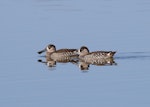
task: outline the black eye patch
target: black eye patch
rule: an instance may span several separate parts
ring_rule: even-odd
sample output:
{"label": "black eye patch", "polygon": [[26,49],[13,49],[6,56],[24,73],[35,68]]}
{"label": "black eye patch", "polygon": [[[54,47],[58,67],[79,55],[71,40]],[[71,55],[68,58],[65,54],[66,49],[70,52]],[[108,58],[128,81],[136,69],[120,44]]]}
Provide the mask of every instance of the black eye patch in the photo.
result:
{"label": "black eye patch", "polygon": [[51,46],[51,45],[49,45],[48,47],[50,50]]}
{"label": "black eye patch", "polygon": [[51,49],[53,46],[55,49],[55,46],[51,44],[47,46],[49,47],[47,48]]}
{"label": "black eye patch", "polygon": [[82,50],[87,50],[89,53],[89,49],[87,47],[83,46],[80,48],[80,52],[84,51]]}

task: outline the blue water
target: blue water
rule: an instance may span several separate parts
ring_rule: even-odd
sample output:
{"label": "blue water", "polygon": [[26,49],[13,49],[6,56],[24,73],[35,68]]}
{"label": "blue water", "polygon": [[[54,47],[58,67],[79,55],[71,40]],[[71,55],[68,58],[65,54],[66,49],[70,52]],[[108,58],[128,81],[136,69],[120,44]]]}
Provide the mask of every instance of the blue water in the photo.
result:
{"label": "blue water", "polygon": [[[0,0],[0,47],[1,51],[0,56],[0,107],[47,107],[51,106],[56,107],[89,107],[93,106],[114,107],[150,107],[150,65],[149,67],[150,61],[150,29],[150,1],[146,0],[127,0],[125,1],[111,0],[38,0]],[[46,47],[50,43],[55,44],[57,49],[66,48],[79,48],[83,45],[87,46],[91,51],[100,50],[108,50],[117,51],[114,59],[117,65],[107,66],[102,66],[90,65],[89,70],[81,71],[77,64],[71,63],[57,63],[55,67],[49,67],[44,63],[37,62],[40,59],[45,61],[45,57],[37,54],[38,51]]]}

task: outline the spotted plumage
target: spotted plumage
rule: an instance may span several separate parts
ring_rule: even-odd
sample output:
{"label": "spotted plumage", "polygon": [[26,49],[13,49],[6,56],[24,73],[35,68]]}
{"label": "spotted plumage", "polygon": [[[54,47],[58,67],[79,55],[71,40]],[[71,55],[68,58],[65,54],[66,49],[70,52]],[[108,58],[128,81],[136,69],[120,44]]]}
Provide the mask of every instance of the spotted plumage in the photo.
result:
{"label": "spotted plumage", "polygon": [[114,58],[113,57],[116,52],[112,51],[101,51],[89,52],[89,50],[86,46],[82,46],[79,50],[79,59],[89,63],[95,64],[98,63],[102,63],[106,61],[103,61],[110,58]]}
{"label": "spotted plumage", "polygon": [[56,50],[56,49],[55,45],[51,44],[49,44],[45,49],[38,52],[40,54],[46,51],[46,57],[50,57],[52,59],[57,61],[58,60],[70,60],[70,58],[74,57],[78,57],[78,50],[76,49],[66,49],[68,48],[62,49]]}

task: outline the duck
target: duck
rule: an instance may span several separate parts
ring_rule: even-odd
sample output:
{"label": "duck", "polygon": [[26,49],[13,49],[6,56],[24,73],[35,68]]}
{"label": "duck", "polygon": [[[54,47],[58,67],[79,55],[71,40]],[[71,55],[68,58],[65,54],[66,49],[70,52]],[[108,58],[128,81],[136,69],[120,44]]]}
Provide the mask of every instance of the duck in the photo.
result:
{"label": "duck", "polygon": [[101,66],[102,62],[106,62],[105,61],[107,62],[108,59],[113,59],[113,57],[116,52],[117,51],[98,51],[90,52],[88,48],[86,46],[82,46],[78,51],[79,57],[80,60],[91,64],[100,64]]}
{"label": "duck", "polygon": [[46,52],[46,57],[48,57],[55,61],[72,60],[70,59],[73,58],[78,58],[78,49],[69,49],[67,48],[56,50],[56,46],[52,44],[48,44],[50,45],[46,45],[48,46],[44,49],[40,51],[38,51],[38,54],[43,54],[41,53]]}

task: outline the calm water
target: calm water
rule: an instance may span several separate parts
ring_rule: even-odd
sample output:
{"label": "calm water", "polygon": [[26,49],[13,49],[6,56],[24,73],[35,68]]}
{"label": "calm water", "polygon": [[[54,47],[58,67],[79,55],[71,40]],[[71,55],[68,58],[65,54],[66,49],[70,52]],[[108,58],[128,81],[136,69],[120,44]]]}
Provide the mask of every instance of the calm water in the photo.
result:
{"label": "calm water", "polygon": [[[123,1],[115,0],[0,0],[0,47],[1,51],[0,58],[0,107],[51,107],[100,107],[98,106],[107,107],[150,107],[150,56],[150,19],[150,1],[146,0],[127,0]],[[55,67],[49,67],[44,63],[38,62],[38,60],[46,61],[45,57],[37,54],[38,51],[44,48],[48,43],[52,43],[56,45],[57,49],[64,48],[80,48],[83,44],[89,47],[90,51],[99,50],[112,50],[117,51],[114,60],[116,64],[111,66],[102,66],[90,65],[89,70],[81,71],[78,64],[74,63],[57,63]]]}

